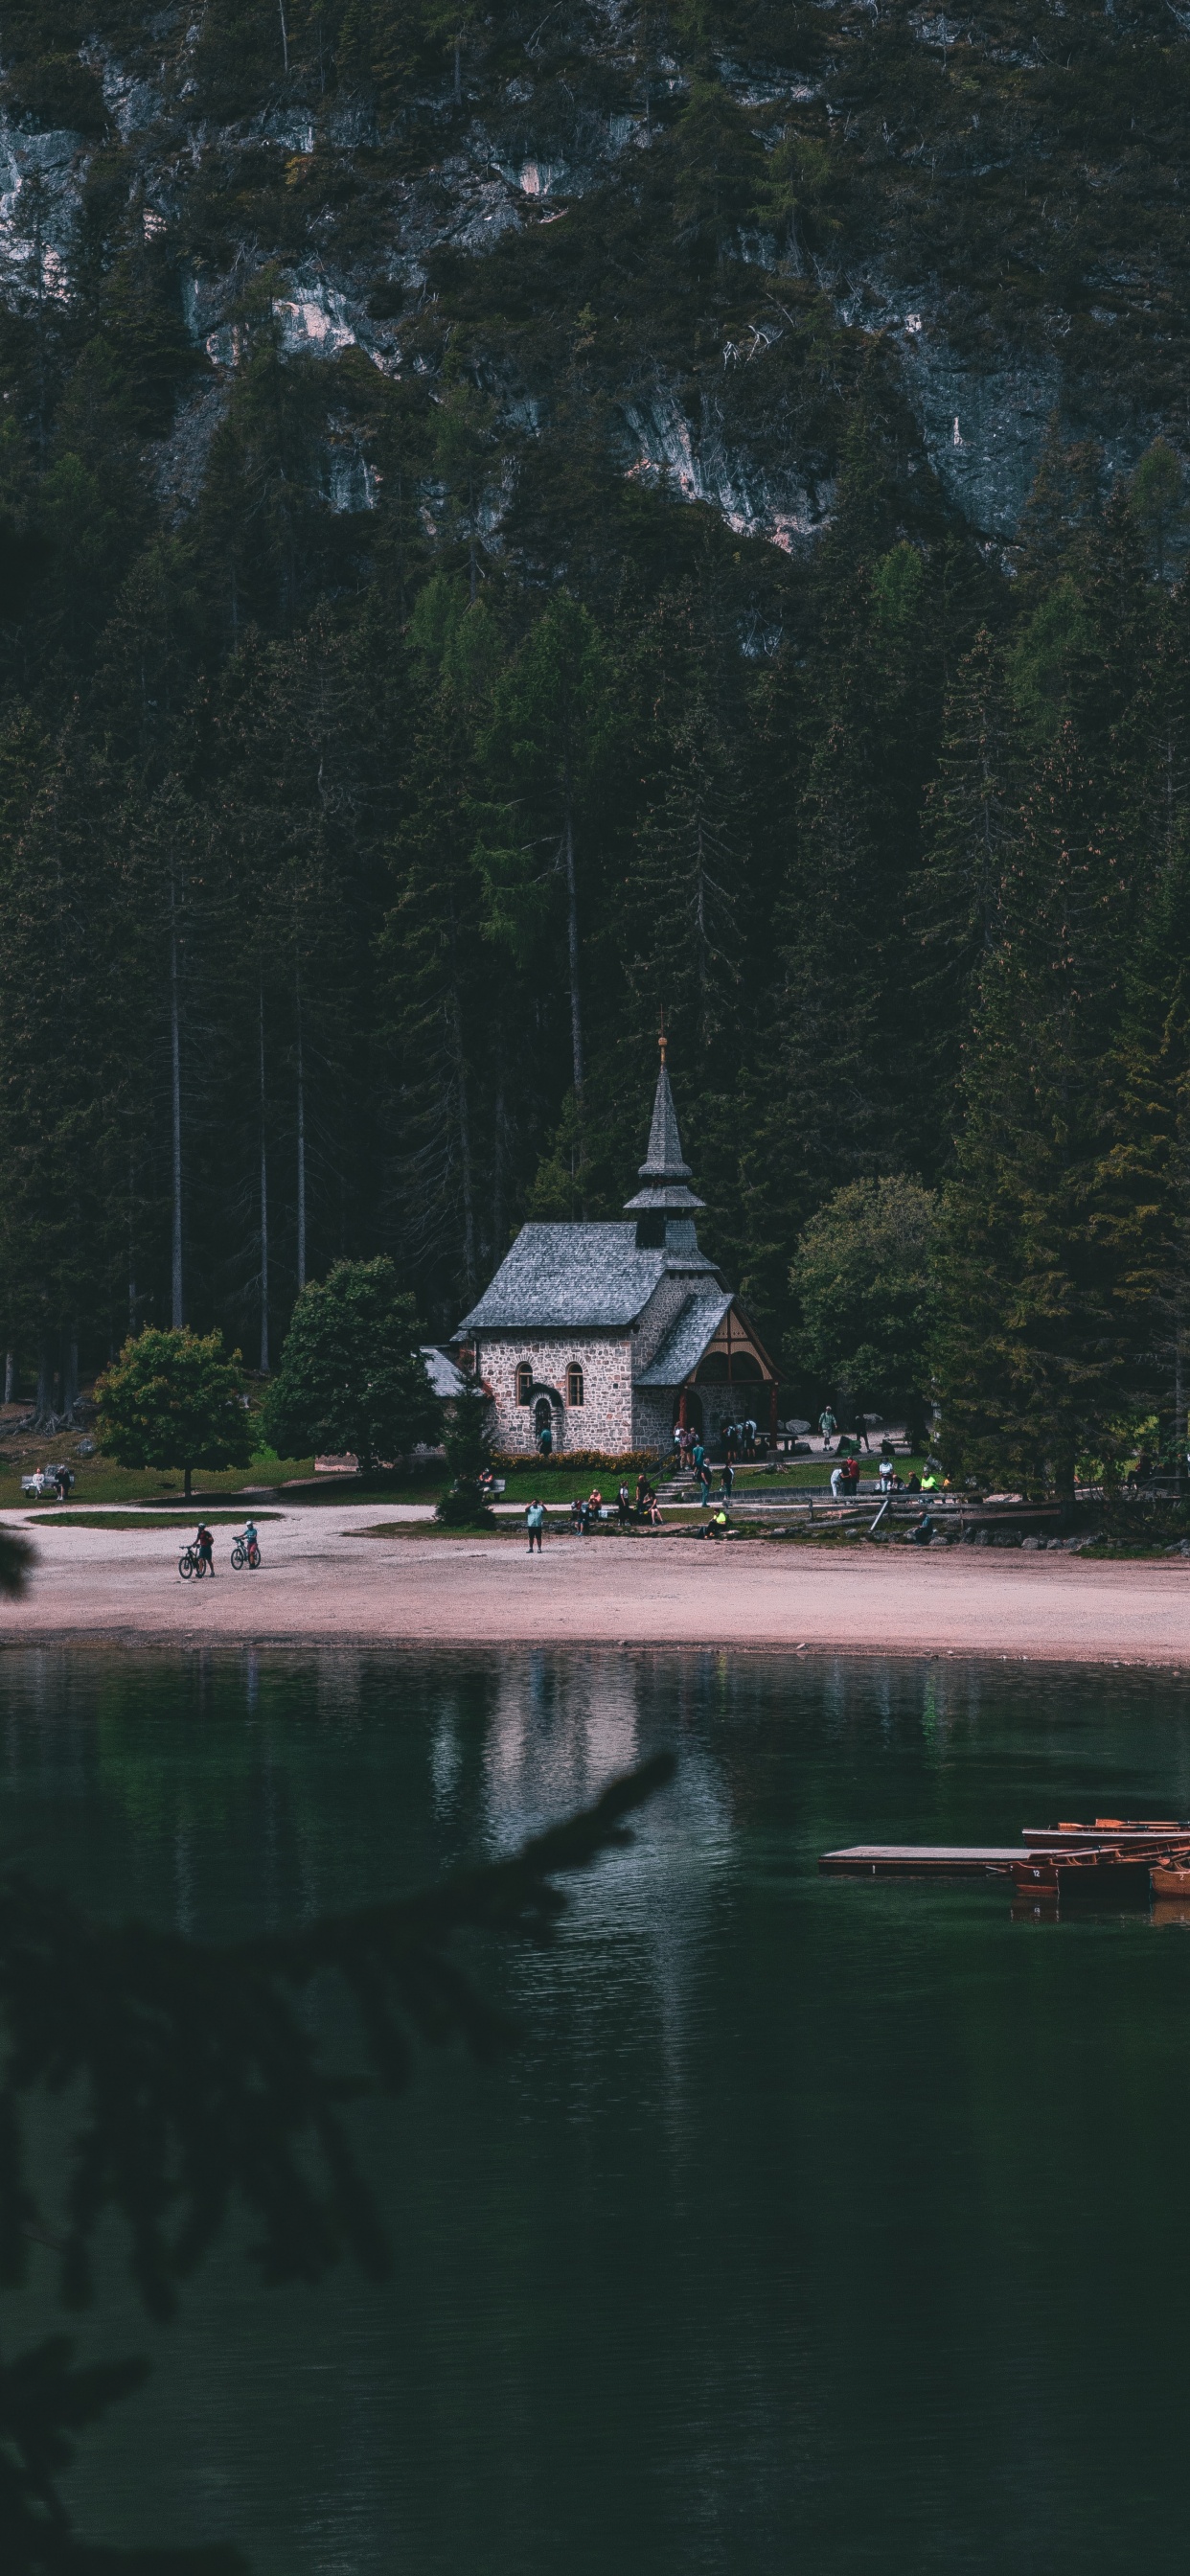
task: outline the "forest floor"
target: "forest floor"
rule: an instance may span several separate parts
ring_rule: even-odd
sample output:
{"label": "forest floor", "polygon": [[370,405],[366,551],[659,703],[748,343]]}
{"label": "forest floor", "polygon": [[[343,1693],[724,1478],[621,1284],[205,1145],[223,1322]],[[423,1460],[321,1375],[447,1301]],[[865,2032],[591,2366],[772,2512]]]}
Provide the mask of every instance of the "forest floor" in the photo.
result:
{"label": "forest floor", "polygon": [[225,1532],[217,1534],[216,1582],[178,1579],[178,1533],[111,1513],[96,1527],[8,1512],[4,1526],[29,1531],[36,1553],[24,1598],[0,1604],[0,1644],[174,1640],[185,1643],[465,1646],[526,1643],[786,1648],[830,1653],[974,1655],[1190,1667],[1190,1561],[1112,1564],[1053,1554],[780,1545],[761,1537],[719,1545],[701,1540],[689,1525],[584,1540],[550,1529],[542,1557],[530,1560],[518,1521],[478,1538],[439,1533],[412,1507],[343,1502],[338,1511],[282,1511],[261,1533],[265,1562],[258,1572],[231,1573]]}

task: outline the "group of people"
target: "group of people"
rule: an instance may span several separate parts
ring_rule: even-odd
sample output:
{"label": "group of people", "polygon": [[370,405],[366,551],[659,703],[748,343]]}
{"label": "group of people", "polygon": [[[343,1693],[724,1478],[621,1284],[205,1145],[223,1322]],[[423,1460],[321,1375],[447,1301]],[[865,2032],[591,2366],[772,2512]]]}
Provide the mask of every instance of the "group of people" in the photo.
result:
{"label": "group of people", "polygon": [[[205,1522],[199,1524],[193,1545],[195,1554],[212,1578],[215,1570],[213,1561],[214,1539],[212,1529]],[[249,1518],[239,1540],[250,1562],[259,1545],[257,1528],[253,1518]]]}
{"label": "group of people", "polygon": [[[660,1526],[663,1521],[656,1489],[643,1470],[638,1477],[634,1496],[625,1482],[620,1483],[615,1504],[618,1527],[627,1528],[634,1524]],[[570,1507],[569,1524],[572,1534],[587,1536],[603,1514],[604,1502],[602,1490],[595,1486],[586,1497],[573,1497]],[[541,1498],[533,1498],[526,1511],[529,1553],[542,1552],[542,1539],[545,1522],[545,1505]]]}
{"label": "group of people", "polygon": [[[729,1465],[741,1457],[750,1460],[756,1458],[759,1438],[758,1426],[755,1419],[749,1418],[741,1423],[730,1422],[721,1426],[720,1435],[725,1458]],[[699,1461],[707,1456],[702,1432],[690,1426],[677,1424],[673,1432],[673,1445],[676,1464],[679,1471],[686,1467],[697,1476],[699,1472]]]}
{"label": "group of people", "polygon": [[[699,1488],[701,1507],[706,1508],[710,1503],[714,1479],[714,1473],[700,1432],[689,1434],[689,1447],[684,1453],[684,1461]],[[721,1471],[720,1498],[729,1501],[734,1488],[735,1474],[731,1453],[728,1449]]]}

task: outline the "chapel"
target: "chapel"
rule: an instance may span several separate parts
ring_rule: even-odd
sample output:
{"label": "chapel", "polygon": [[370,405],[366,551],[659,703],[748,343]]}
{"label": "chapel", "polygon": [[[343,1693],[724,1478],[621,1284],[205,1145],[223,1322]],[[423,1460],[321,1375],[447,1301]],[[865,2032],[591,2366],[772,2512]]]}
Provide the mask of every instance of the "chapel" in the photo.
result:
{"label": "chapel", "polygon": [[555,1451],[669,1451],[676,1422],[698,1429],[712,1448],[729,1421],[755,1420],[761,1432],[776,1433],[778,1374],[734,1293],[697,1243],[696,1215],[706,1205],[688,1187],[693,1174],[683,1158],[663,1038],[647,1153],[621,1222],[534,1222],[523,1227],[484,1295],[459,1326],[452,1342],[481,1378],[494,1404],[493,1441],[498,1450],[531,1454],[548,1426]]}

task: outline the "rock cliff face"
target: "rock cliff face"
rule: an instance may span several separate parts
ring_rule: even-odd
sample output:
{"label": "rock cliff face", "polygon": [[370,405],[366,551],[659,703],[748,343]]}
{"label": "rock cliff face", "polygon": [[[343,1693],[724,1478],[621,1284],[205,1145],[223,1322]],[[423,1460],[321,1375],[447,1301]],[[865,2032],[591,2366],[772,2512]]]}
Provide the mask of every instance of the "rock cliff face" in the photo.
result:
{"label": "rock cliff face", "polygon": [[[115,0],[99,13],[54,2],[0,10],[0,296],[12,316],[71,322],[132,250],[151,252],[177,303],[192,353],[144,465],[171,515],[192,508],[251,333],[269,316],[283,356],[334,365],[355,351],[386,380],[439,379],[451,353],[488,404],[493,428],[477,525],[496,548],[527,456],[573,434],[576,393],[620,473],[708,504],[738,533],[805,550],[829,517],[840,432],[839,398],[877,342],[904,404],[907,475],[929,469],[971,528],[1001,545],[1015,530],[1050,413],[1101,445],[1105,471],[1132,464],[1159,429],[1176,442],[1186,426],[1186,37],[1176,14],[1042,5],[990,6],[968,18],[822,4],[802,11],[740,4],[712,20],[568,0],[544,14],[306,8],[207,0],[155,13]],[[369,511],[380,472],[358,417],[339,417],[329,377],[321,439],[324,501],[334,515]],[[433,521],[436,492],[423,477],[423,518]]]}

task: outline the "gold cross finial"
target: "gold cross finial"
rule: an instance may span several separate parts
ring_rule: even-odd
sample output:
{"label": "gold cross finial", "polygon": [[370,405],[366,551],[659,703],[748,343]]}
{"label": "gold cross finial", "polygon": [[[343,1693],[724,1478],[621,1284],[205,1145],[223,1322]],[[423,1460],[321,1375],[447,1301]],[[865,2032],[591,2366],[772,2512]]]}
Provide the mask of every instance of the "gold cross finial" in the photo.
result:
{"label": "gold cross finial", "polygon": [[662,1067],[666,1065],[667,1045],[667,1038],[665,1029],[664,1010],[662,1005],[660,1017],[659,1049]]}

